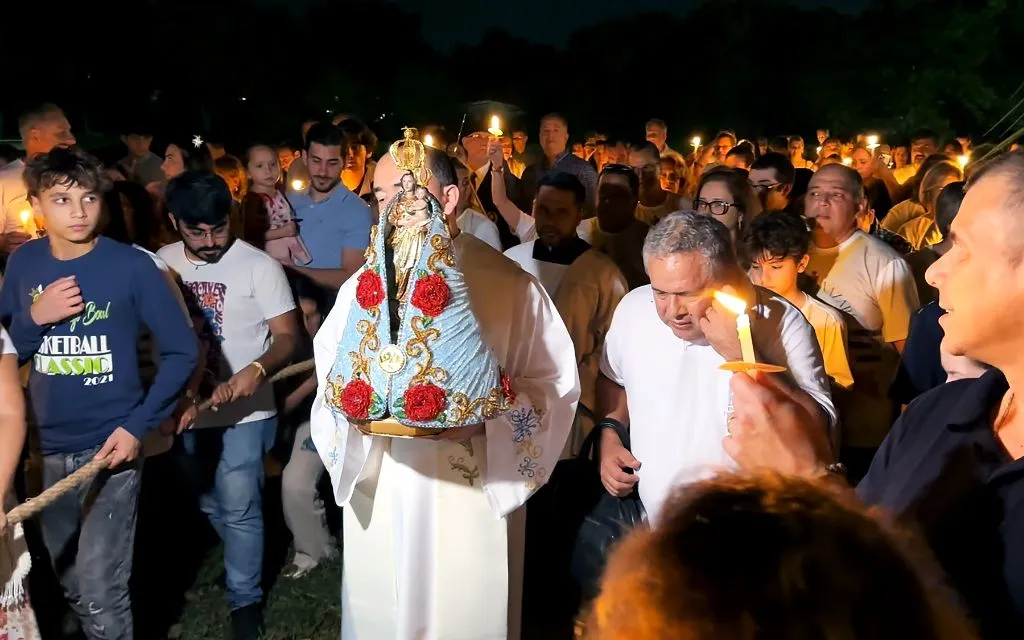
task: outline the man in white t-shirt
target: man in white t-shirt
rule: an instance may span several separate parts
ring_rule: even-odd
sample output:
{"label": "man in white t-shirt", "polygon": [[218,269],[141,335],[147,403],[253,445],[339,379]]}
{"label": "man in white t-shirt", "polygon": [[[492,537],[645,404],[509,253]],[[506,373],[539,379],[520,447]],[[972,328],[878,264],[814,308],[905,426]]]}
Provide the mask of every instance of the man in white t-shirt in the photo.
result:
{"label": "man in white t-shirt", "polygon": [[752,259],[750,275],[753,282],[778,294],[800,309],[813,328],[823,355],[826,373],[839,387],[848,388],[854,384],[847,349],[846,325],[841,313],[829,305],[799,289],[798,278],[805,271],[809,258],[810,233],[800,216],[780,211],[774,211],[756,217],[744,232],[744,253]]}
{"label": "man in white t-shirt", "polygon": [[680,483],[692,482],[734,465],[722,446],[727,435],[731,397],[729,387],[730,373],[719,368],[723,363],[742,359],[735,317],[710,299],[714,289],[727,289],[749,303],[754,347],[758,361],[787,367],[784,377],[823,431],[833,429],[836,419],[821,354],[812,329],[799,310],[779,296],[751,284],[736,259],[729,230],[717,220],[691,212],[675,212],[665,217],[647,236],[642,254],[652,284],[627,293],[617,308],[606,340],[597,389],[598,417],[628,426],[633,452],[626,451],[613,429],[605,429],[601,436],[601,478],[606,489],[614,495],[626,495],[638,484],[640,496],[654,524],[671,490]]}
{"label": "man in white t-shirt", "polygon": [[[188,172],[168,183],[166,202],[182,241],[163,247],[158,255],[178,274],[207,320],[208,366],[217,384],[212,395],[217,410],[197,415],[194,406],[181,419],[196,430],[183,435],[183,443],[195,474],[201,507],[224,542],[227,598],[235,640],[254,640],[262,633],[261,584],[264,533],[261,492],[264,454],[276,435],[276,408],[272,387],[264,382],[291,359],[299,338],[294,302],[282,266],[271,257],[230,234],[229,222],[232,200],[224,182],[210,172]],[[215,470],[206,468],[215,460]]]}
{"label": "man in white t-shirt", "polygon": [[840,411],[843,421],[843,460],[854,477],[863,472],[887,433],[895,415],[895,406],[888,397],[888,389],[895,375],[899,357],[908,334],[910,319],[919,304],[913,273],[901,256],[884,242],[857,229],[857,217],[868,205],[860,175],[854,170],[842,165],[829,165],[820,169],[811,179],[805,201],[806,216],[815,220],[820,233],[815,235],[811,255],[819,288],[817,297],[843,312],[846,318],[854,385],[851,394],[843,394]]}

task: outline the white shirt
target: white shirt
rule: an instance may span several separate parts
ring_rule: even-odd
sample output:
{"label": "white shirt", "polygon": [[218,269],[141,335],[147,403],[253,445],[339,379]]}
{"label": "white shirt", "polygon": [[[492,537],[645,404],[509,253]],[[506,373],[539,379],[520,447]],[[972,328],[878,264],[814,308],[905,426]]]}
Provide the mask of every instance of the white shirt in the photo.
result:
{"label": "white shirt", "polygon": [[[217,379],[224,382],[265,353],[272,341],[268,320],[292,311],[295,304],[282,266],[268,255],[241,240],[236,240],[217,263],[195,263],[186,258],[182,241],[163,247],[158,253],[179,276],[195,297],[198,306],[202,308],[214,336],[219,339],[220,362],[208,362],[207,366],[219,368]],[[223,406],[216,412],[203,412],[196,426],[225,426],[265,419],[277,415],[272,387],[264,383],[252,397]]]}
{"label": "white shirt", "polygon": [[20,215],[22,211],[30,209],[27,194],[27,189],[23,180],[25,164],[22,160],[18,159],[0,168],[0,219],[3,223],[3,229],[5,233],[21,230],[21,222]]}
{"label": "white shirt", "polygon": [[496,250],[500,252],[501,248],[500,235],[496,224],[484,214],[472,209],[467,208],[457,217],[456,222],[458,228],[463,232],[467,233],[476,237]]}
{"label": "white shirt", "polygon": [[[718,369],[726,360],[710,346],[697,344],[676,337],[657,314],[650,285],[631,290],[619,303],[605,342],[600,372],[626,390],[633,455],[642,463],[639,475],[639,492],[651,521],[656,523],[663,504],[675,486],[704,478],[723,468],[732,469],[737,467],[722,447],[722,440],[727,434],[727,417],[731,400],[729,385],[731,373]],[[822,359],[812,328],[797,308],[768,290],[757,288],[759,302],[750,310],[753,340],[760,360],[788,367],[789,376],[823,408],[833,429],[837,420]]]}

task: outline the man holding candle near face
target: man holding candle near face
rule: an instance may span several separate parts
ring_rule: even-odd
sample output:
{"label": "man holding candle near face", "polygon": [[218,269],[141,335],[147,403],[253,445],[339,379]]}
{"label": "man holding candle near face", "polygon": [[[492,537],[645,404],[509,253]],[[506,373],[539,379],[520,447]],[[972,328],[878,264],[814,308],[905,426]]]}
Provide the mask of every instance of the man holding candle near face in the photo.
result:
{"label": "man holding candle near face", "polygon": [[[0,217],[3,221],[4,240],[2,250],[4,255],[10,254],[17,247],[36,236],[37,230],[23,177],[26,162],[16,160],[0,168]],[[44,104],[23,114],[19,120],[19,129],[28,159],[46,153],[59,146],[65,147],[74,145],[76,141],[72,133],[67,119],[60,108],[52,104]]]}
{"label": "man holding candle near face", "polygon": [[604,424],[619,422],[630,431],[632,453],[626,450],[613,429],[605,429],[601,435],[601,478],[606,489],[613,495],[626,495],[637,485],[650,518],[656,525],[662,503],[676,484],[697,480],[733,464],[721,444],[727,432],[730,408],[729,373],[718,368],[725,363],[745,359],[737,327],[737,316],[712,298],[717,289],[746,303],[755,358],[760,362],[787,367],[786,378],[819,432],[827,441],[836,421],[820,350],[812,329],[799,310],[774,293],[751,284],[736,259],[728,229],[718,221],[692,212],[675,212],[667,216],[647,234],[642,257],[652,284],[637,288],[624,297],[617,308],[605,342],[597,388],[597,414]]}

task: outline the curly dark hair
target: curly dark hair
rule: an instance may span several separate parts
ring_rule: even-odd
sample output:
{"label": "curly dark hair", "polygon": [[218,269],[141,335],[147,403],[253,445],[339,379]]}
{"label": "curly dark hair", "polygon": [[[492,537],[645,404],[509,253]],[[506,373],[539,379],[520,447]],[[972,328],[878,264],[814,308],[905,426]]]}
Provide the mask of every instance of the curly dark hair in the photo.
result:
{"label": "curly dark hair", "polygon": [[863,508],[852,493],[834,491],[818,482],[775,474],[752,475],[722,474],[712,479],[682,487],[672,496],[653,530],[635,530],[611,555],[601,591],[590,613],[585,636],[597,640],[654,640],[700,638],[898,640],[906,639],[961,640],[977,637],[947,591],[933,562],[921,555],[926,546]]}
{"label": "curly dark hair", "polygon": [[27,160],[23,176],[29,197],[39,197],[40,193],[58,185],[65,186],[76,185],[98,194],[110,189],[110,182],[103,172],[103,164],[98,158],[77,147],[56,147],[50,151],[36,156]]}
{"label": "curly dark hair", "polygon": [[776,259],[792,258],[797,261],[801,260],[809,251],[811,235],[805,222],[797,215],[782,211],[772,211],[761,215],[754,219],[745,231],[742,241],[745,254],[755,260],[763,256],[769,256]]}

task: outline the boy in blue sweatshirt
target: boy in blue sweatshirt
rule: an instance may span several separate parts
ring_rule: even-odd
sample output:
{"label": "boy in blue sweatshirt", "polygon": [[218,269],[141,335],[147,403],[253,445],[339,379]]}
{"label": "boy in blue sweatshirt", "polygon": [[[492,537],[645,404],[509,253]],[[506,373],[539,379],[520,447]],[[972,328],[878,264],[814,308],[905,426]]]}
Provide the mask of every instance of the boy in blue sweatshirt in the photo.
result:
{"label": "boy in blue sweatshirt", "polygon": [[[163,276],[145,253],[96,234],[106,182],[99,161],[77,148],[56,148],[27,162],[24,176],[31,206],[44,217],[48,237],[27,242],[12,254],[0,293],[0,315],[10,318],[10,335],[22,361],[32,360],[29,389],[43,457],[43,485],[47,488],[96,457],[107,461],[107,467],[93,481],[69,493],[43,512],[40,521],[43,538],[69,603],[88,638],[133,638],[129,587],[140,480],[140,446],[145,434],[170,416],[198,360],[196,340]],[[147,394],[142,389],[137,358],[140,327],[148,326],[161,350],[158,373]]]}

